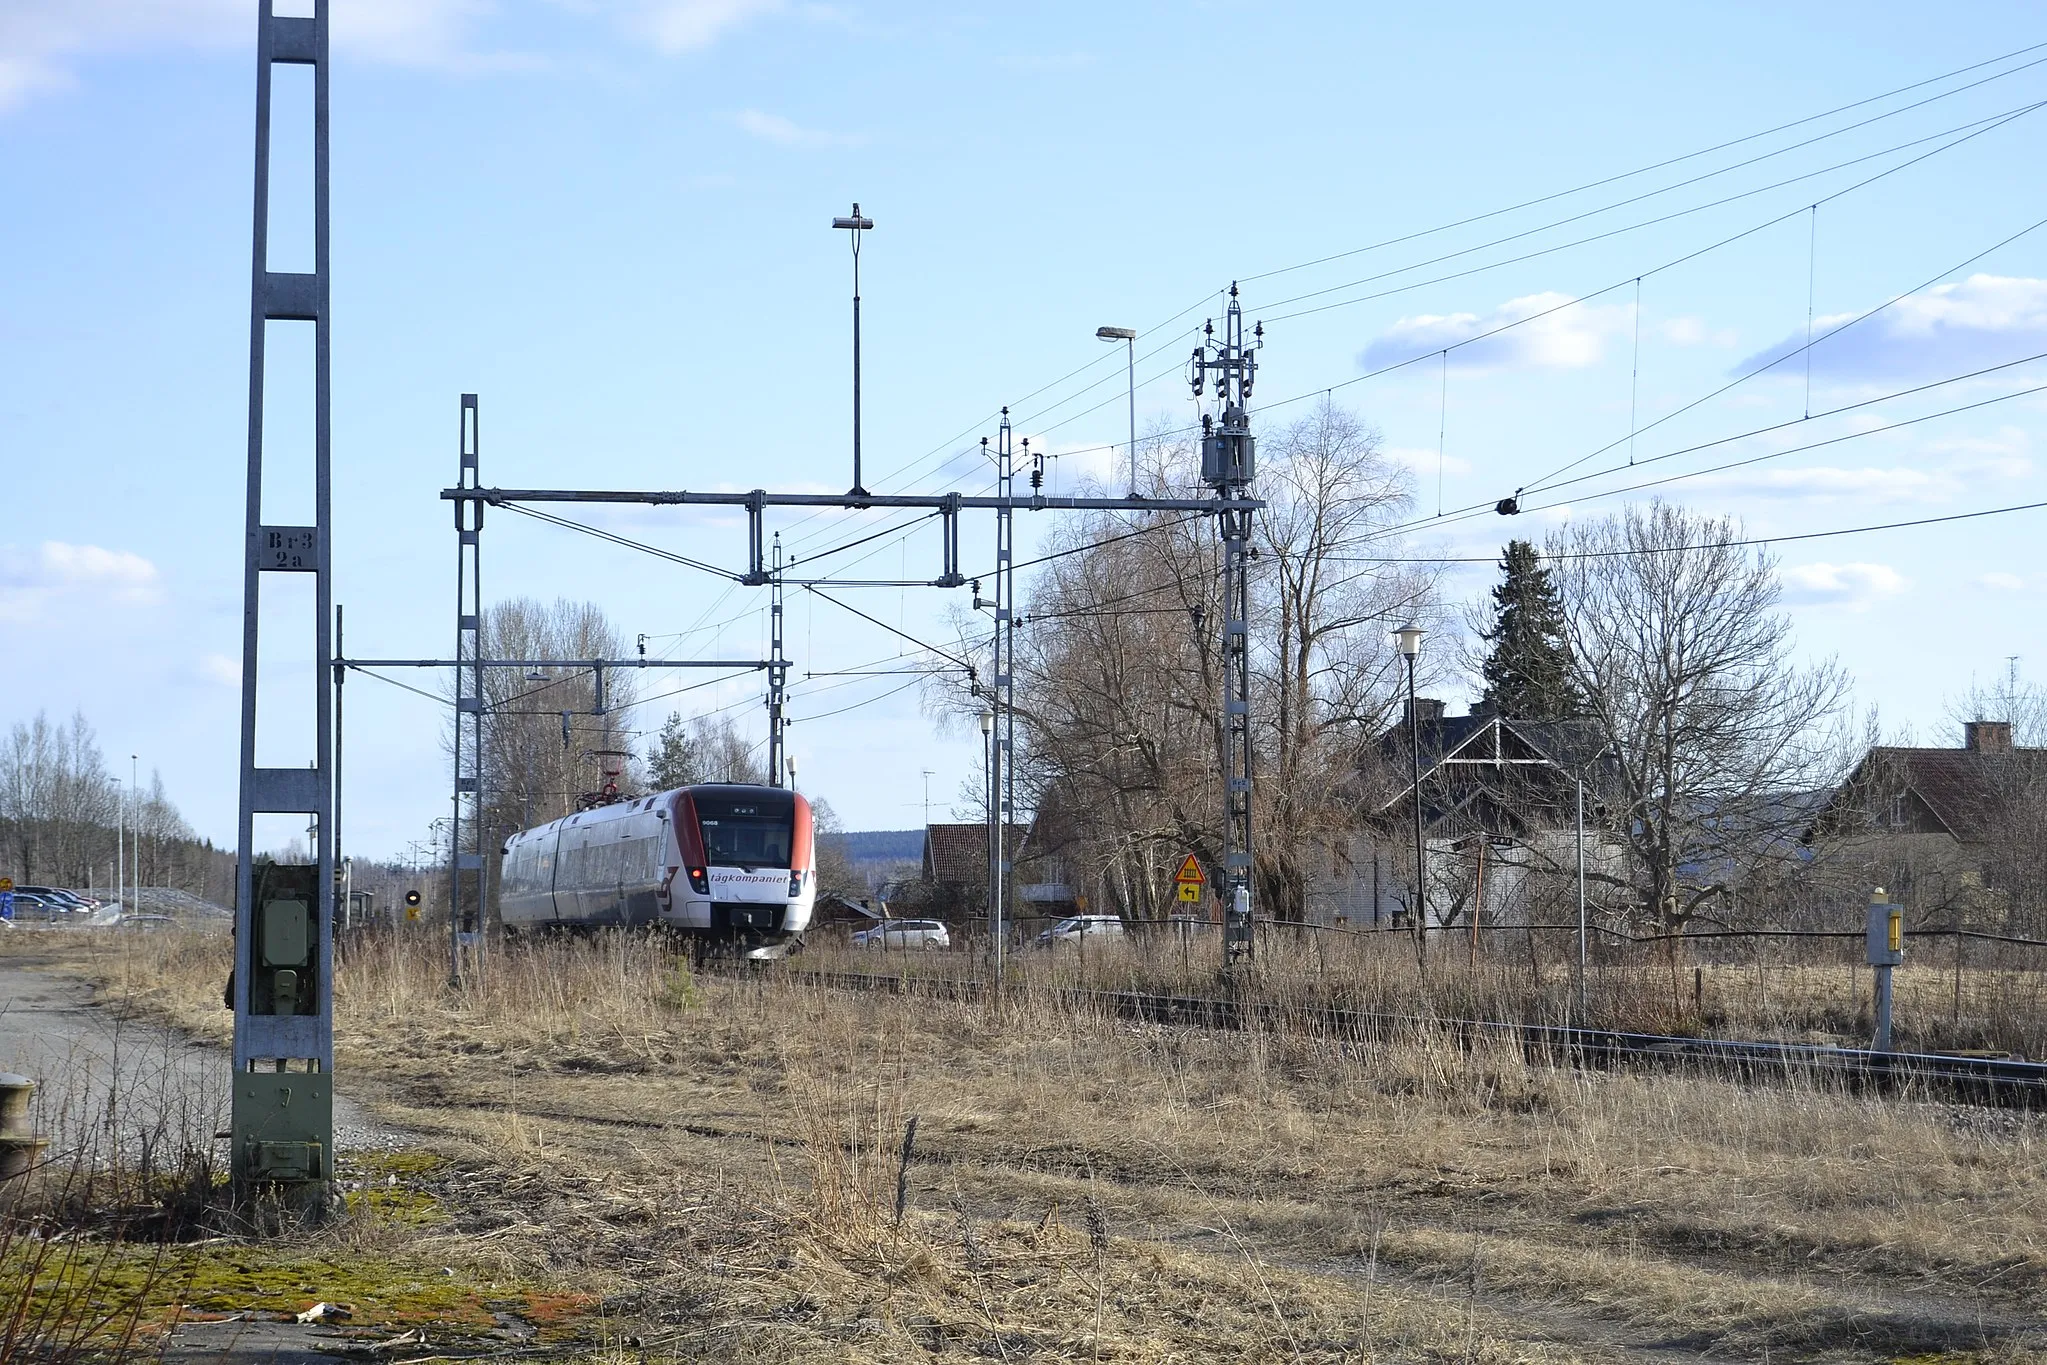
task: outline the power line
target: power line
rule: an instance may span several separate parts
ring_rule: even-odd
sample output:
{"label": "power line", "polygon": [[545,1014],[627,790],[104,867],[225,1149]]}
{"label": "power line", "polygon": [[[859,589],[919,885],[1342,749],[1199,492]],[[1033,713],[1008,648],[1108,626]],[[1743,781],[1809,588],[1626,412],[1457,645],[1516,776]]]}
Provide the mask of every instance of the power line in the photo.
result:
{"label": "power line", "polygon": [[807,591],[833,605],[875,625],[922,649],[958,664],[972,672],[974,667],[967,661],[919,639],[810,585],[804,585]]}
{"label": "power line", "polygon": [[[1826,203],[2042,108],[2047,101],[2037,101],[1783,180],[1595,234],[1415,284],[1265,318],[1274,323],[1379,299],[1398,293],[1554,254],[1734,203],[1959,133],[1955,140],[1821,199],[1818,203]],[[1510,242],[1604,210],[1598,210],[1419,262],[1277,301],[1266,306],[1276,308],[1371,283]],[[1783,220],[1774,218],[1751,232]],[[1810,206],[1802,205],[1794,212],[1803,214]],[[1727,243],[1716,243],[1709,251]]]}
{"label": "power line", "polygon": [[[1757,140],[1918,89],[2047,47],[2047,43],[2039,43],[1774,127],[1622,173],[1438,226],[1254,275],[1241,277],[1241,282],[1250,283],[1413,240],[1533,207]],[[1834,136],[1966,91],[2040,64],[2034,61],[1821,136]],[[1792,150],[1822,139],[1815,138],[1783,150]],[[1737,169],[1751,161],[1726,169]]]}
{"label": "power line", "polygon": [[[2047,47],[2047,43],[2037,43],[1854,101],[1757,132],[1648,164],[1620,174],[1605,177],[1565,190],[1554,192],[1502,208],[1477,214],[1368,245],[1241,277],[1246,282],[1265,279],[1451,230],[1557,200],[1751,142],[1878,102],[2026,55]],[[2047,59],[2040,59],[2010,69],[1873,118],[1855,123],[1781,151],[1793,150],[1862,127],[1879,120],[1916,109],[2030,68]],[[923,463],[995,419],[996,414],[992,413],[968,426],[959,434],[940,443],[925,455],[893,470],[884,479],[892,479],[906,470]],[[1017,400],[1018,405],[1114,357],[1098,356]],[[1145,330],[1148,335],[1190,313],[1214,296],[1205,292],[1201,297],[1162,322]],[[1757,157],[1722,170],[1738,169],[1763,158]],[[1162,346],[1146,354],[1145,360],[1163,350]],[[1696,181],[1685,181],[1665,189],[1679,188]],[[1057,408],[1055,404],[1029,419]],[[1186,334],[1182,332],[1171,340],[1177,341]],[[1146,386],[1156,380],[1145,380]]]}
{"label": "power line", "polygon": [[[1602,498],[1711,474],[1888,432],[2042,392],[2047,392],[2047,385],[2041,385],[1823,440],[1662,478],[1589,493],[1587,498]],[[1487,505],[1475,505],[1439,519],[1403,524],[1370,533],[1366,539],[1376,539],[1423,525],[1434,526],[1448,525],[1495,513],[1495,507]],[[1519,508],[1523,512],[1541,511],[1568,504],[1560,501]],[[1622,471],[1629,466],[1615,466],[1599,474],[1583,476],[1578,482]]]}
{"label": "power line", "polygon": [[[1337,389],[1346,388],[1394,372],[1425,360],[1487,340],[1519,327],[1599,298],[1650,276],[1661,273],[1725,247],[1808,211],[1816,205],[1805,205],[1747,228],[1646,270],[1632,274],[1606,286],[1441,347],[1432,347],[1407,358],[1321,388],[1300,393],[1265,406],[1265,411],[1272,411],[1320,394],[1326,396]],[[1273,319],[1278,321],[1370,301],[1468,276],[1578,246],[1633,229],[1623,228],[1558,246],[1487,264],[1349,300],[1345,300]],[[1941,146],[1888,168],[1820,199],[1815,203],[1826,203],[1858,190],[1976,137],[1995,130],[2023,115],[2047,106],[2047,101],[2042,101],[1999,116],[1992,116],[1996,119]],[[1794,351],[1731,382],[1722,388],[1636,431],[1646,431],[1693,406],[1708,400],[1799,352]],[[1042,432],[1052,431],[1088,415],[1116,400],[1113,396],[1038,430]],[[1959,266],[1952,267],[1927,283],[1930,284],[1988,254],[2033,229],[2028,229],[1991,248]],[[1177,364],[1172,369],[1161,371],[1147,378],[1142,386],[1147,387],[1177,370]],[[1846,327],[1854,325],[1858,317],[1818,338],[1812,344],[1816,344]],[[1165,435],[1183,435],[1199,429],[1193,425],[1168,431]],[[1629,438],[1625,436],[1592,453],[1596,455],[1623,442]],[[1876,309],[1871,310],[1871,314],[1898,301],[1894,299]],[[1919,291],[1914,290],[1898,297],[1902,298]],[[1659,222],[1667,219],[1657,219],[1650,222]],[[1683,216],[1675,213],[1667,217]]]}
{"label": "power line", "polygon": [[911,680],[876,696],[835,710],[793,720],[791,724],[812,722],[844,714],[884,700],[917,684],[919,678]]}
{"label": "power line", "polygon": [[708,563],[697,560],[578,521],[511,502],[501,502],[494,504],[509,510],[547,523],[574,530],[623,547],[641,551],[662,559],[738,582],[742,576]]}
{"label": "power line", "polygon": [[[1690,549],[1751,547],[1936,525],[2047,508],[2047,500],[1940,516],[1829,530],[1705,543],[1693,546],[1662,546],[1601,551],[1537,552],[1542,558],[1555,561],[1678,552]],[[1413,564],[1490,564],[1496,562],[1496,556],[1474,556],[1344,557],[1331,560],[1340,563],[1382,565]]]}
{"label": "power line", "polygon": [[1557,476],[1617,446],[1631,437],[1653,429],[1798,355],[1805,353],[1834,336],[1933,286],[1942,280],[1980,261],[1987,256],[2047,225],[2047,218],[2042,218],[1964,260],[1941,271],[1921,283],[1842,323],[1799,347],[1749,370],[1724,385],[1605,445],[1551,472],[1527,487],[1539,491]]}

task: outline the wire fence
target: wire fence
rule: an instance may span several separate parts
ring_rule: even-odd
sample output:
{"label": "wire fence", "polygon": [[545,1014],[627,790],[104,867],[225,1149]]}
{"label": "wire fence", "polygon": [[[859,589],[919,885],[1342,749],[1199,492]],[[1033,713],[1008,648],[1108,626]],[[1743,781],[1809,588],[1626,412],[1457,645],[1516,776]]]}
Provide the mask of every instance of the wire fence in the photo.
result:
{"label": "wire fence", "polygon": [[[1009,923],[1004,977],[1032,985],[1257,999],[1275,1004],[1540,1024],[1572,1024],[1666,1034],[1866,1046],[1874,1027],[1874,990],[1861,930],[1731,926],[1644,933],[1609,924],[1589,924],[1582,955],[1576,923],[1429,926],[1260,923],[1252,971],[1223,975],[1220,926],[1204,920],[1122,921],[1030,915]],[[1895,975],[1897,1046],[1935,1052],[2047,1057],[2047,955],[2047,940],[1954,925],[1907,932],[1905,963]],[[988,980],[993,958],[986,920],[945,921],[945,936],[915,930],[860,935],[855,926],[823,925],[806,935],[805,959],[818,965],[931,979]],[[943,922],[904,919],[899,926]]]}

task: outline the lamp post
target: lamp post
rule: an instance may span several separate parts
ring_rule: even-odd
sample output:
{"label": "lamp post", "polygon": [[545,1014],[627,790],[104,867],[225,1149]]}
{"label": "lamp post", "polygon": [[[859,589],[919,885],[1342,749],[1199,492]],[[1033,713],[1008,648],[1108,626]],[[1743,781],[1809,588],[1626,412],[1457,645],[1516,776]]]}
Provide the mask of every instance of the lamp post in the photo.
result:
{"label": "lamp post", "polygon": [[861,215],[859,204],[854,202],[850,216],[835,217],[832,225],[834,229],[848,230],[851,235],[853,266],[853,447],[854,477],[849,496],[866,496],[867,492],[862,483],[861,462],[861,371],[859,261],[862,232],[873,229],[874,221]]}
{"label": "lamp post", "polygon": [[1416,862],[1414,907],[1415,911],[1415,937],[1418,966],[1425,957],[1426,933],[1426,869],[1421,798],[1421,770],[1418,708],[1416,702],[1416,664],[1425,630],[1411,622],[1394,632],[1400,654],[1405,658],[1408,688],[1407,718],[1410,740],[1413,783],[1414,835]]}
{"label": "lamp post", "polygon": [[[130,883],[136,897],[136,908],[138,915],[141,911],[139,894],[141,881],[141,845],[139,826],[130,842],[133,875]],[[129,791],[140,809],[139,766],[139,756],[131,753],[131,776]]]}
{"label": "lamp post", "polygon": [[113,782],[117,789],[117,847],[115,867],[115,914],[117,919],[123,910],[123,889],[126,865],[125,840],[127,793],[119,779],[115,778]]}
{"label": "lamp post", "polygon": [[1129,443],[1127,453],[1129,473],[1129,496],[1137,497],[1137,472],[1135,454],[1134,376],[1134,340],[1137,334],[1135,329],[1111,326],[1098,327],[1096,334],[1099,339],[1106,341],[1120,340],[1126,342],[1126,363],[1129,392]]}

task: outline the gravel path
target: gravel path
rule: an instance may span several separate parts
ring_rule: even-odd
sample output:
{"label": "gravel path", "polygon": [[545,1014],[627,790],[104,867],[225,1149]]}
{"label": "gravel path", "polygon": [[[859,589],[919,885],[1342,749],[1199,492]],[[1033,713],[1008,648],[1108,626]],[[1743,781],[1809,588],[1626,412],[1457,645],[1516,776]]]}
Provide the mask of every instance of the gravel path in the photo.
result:
{"label": "gravel path", "polygon": [[[25,1074],[38,1082],[37,1127],[62,1149],[75,1143],[96,1141],[111,1128],[126,1144],[151,1143],[161,1152],[202,1149],[227,1127],[228,1052],[169,1028],[120,1017],[96,1003],[91,986],[61,973],[0,961],[0,1070]],[[335,1103],[335,1143],[339,1153],[409,1146],[407,1134],[376,1121],[350,1096],[348,1077],[339,1075]]]}

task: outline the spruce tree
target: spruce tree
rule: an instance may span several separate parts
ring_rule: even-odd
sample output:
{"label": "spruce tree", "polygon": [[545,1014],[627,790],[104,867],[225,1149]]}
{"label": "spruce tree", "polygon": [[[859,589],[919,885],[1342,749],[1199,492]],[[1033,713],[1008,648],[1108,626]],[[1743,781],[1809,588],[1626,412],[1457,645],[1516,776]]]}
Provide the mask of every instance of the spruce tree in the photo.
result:
{"label": "spruce tree", "polygon": [[705,780],[700,747],[680,713],[672,712],[663,725],[656,740],[647,753],[646,764],[650,783],[658,791],[700,783]]}
{"label": "spruce tree", "polygon": [[1482,665],[1486,701],[1501,715],[1514,720],[1551,721],[1583,714],[1583,698],[1574,677],[1572,653],[1566,641],[1560,601],[1550,576],[1530,542],[1515,539],[1508,544],[1501,562],[1502,581],[1491,591],[1496,610],[1493,629],[1482,635],[1492,646]]}

